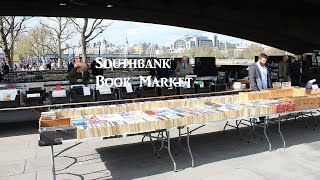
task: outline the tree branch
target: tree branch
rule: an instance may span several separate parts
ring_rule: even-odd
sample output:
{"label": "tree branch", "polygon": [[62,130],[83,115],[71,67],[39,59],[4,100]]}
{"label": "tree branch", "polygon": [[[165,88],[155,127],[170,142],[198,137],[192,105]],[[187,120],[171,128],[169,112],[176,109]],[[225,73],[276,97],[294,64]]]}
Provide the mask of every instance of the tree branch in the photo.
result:
{"label": "tree branch", "polygon": [[75,19],[74,18],[70,18],[70,19],[72,22],[76,27],[75,27],[78,32],[81,32],[81,28],[79,24],[75,22]]}

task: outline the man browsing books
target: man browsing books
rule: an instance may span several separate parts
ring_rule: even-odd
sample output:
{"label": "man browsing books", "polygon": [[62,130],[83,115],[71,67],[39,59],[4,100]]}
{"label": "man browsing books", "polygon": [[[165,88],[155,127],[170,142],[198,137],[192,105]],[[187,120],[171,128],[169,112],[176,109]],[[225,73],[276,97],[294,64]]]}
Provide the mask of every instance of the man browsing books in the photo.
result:
{"label": "man browsing books", "polygon": [[89,75],[88,68],[86,63],[81,63],[80,65],[72,69],[67,76],[67,78],[70,82],[70,84],[86,84],[89,79]]}
{"label": "man browsing books", "polygon": [[176,69],[175,71],[177,76],[180,77],[186,77],[184,76],[194,74],[193,68],[192,68],[191,64],[189,64],[188,60],[190,59],[186,56],[183,56],[180,63],[178,65],[177,63]]}
{"label": "man browsing books", "polygon": [[286,55],[284,57],[283,55],[283,60],[279,62],[278,67],[278,76],[279,82],[286,82],[290,81],[289,71],[289,67],[288,60],[289,62],[289,57],[290,56]]}
{"label": "man browsing books", "polygon": [[[249,70],[249,74],[250,88],[252,91],[258,91],[272,87],[271,82],[271,76],[270,71],[266,64],[268,57],[266,54],[262,53],[261,53],[257,62],[250,66]],[[251,121],[254,123],[259,123],[264,121],[265,119],[265,117],[259,117],[259,119],[254,118],[250,118],[250,122]]]}
{"label": "man browsing books", "polygon": [[257,62],[250,66],[249,70],[249,74],[250,88],[252,91],[259,91],[263,89],[271,88],[272,87],[271,82],[271,76],[270,71],[266,64],[268,57],[266,54],[262,53],[261,53]]}

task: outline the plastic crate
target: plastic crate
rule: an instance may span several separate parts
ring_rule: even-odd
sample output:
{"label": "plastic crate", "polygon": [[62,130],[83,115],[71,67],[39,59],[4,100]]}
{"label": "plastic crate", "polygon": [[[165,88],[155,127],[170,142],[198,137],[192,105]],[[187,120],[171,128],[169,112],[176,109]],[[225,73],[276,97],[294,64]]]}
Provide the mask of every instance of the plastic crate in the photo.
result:
{"label": "plastic crate", "polygon": [[19,107],[20,105],[20,95],[18,94],[15,99],[14,101],[0,101],[0,108],[12,108]]}
{"label": "plastic crate", "polygon": [[52,93],[50,90],[49,94],[49,98],[50,104],[61,104],[70,103],[70,94],[67,90],[66,93],[66,97],[52,97]]}
{"label": "plastic crate", "polygon": [[116,94],[113,90],[112,94],[100,94],[99,90],[94,91],[96,92],[96,100],[98,101],[102,101],[115,100],[117,99],[116,96]]}
{"label": "plastic crate", "polygon": [[195,94],[195,88],[180,88],[180,94],[179,92],[180,95],[185,94]]}

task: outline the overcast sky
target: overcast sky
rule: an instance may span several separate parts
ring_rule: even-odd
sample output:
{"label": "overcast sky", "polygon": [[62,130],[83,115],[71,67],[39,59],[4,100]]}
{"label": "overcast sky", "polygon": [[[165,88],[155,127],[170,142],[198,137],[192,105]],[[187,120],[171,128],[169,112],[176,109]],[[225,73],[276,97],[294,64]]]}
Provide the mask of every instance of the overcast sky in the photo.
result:
{"label": "overcast sky", "polygon": [[[110,27],[109,27],[92,42],[105,39],[109,42],[113,43],[117,45],[121,45],[125,43],[127,37],[128,39],[129,45],[142,42],[152,43],[157,44],[161,46],[169,46],[175,39],[185,37],[183,36],[190,35],[206,36],[212,40],[215,34],[215,33],[191,29],[163,25],[144,23],[126,21],[110,20],[105,20],[105,24],[113,23]],[[232,43],[247,44],[251,42],[244,40],[238,38],[217,34],[219,40],[224,42],[227,41]],[[26,23],[28,27],[32,27],[36,25],[41,20],[45,22],[51,22],[46,18],[34,18]],[[68,42],[71,44],[79,44],[79,35],[73,38],[72,42]]]}

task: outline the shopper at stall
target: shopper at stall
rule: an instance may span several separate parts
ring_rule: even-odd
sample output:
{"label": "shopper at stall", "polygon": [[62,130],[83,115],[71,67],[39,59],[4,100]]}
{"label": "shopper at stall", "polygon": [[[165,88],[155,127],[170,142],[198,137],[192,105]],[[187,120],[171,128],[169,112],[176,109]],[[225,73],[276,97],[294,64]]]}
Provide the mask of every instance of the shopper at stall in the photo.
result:
{"label": "shopper at stall", "polygon": [[51,67],[51,63],[50,61],[47,65],[47,69],[50,70],[51,70],[52,66]]}
{"label": "shopper at stall", "polygon": [[290,73],[291,85],[294,86],[300,86],[300,73],[301,75],[300,68],[300,62],[294,57],[291,58],[290,69]]}
{"label": "shopper at stall", "polygon": [[263,89],[271,88],[272,87],[271,82],[271,76],[270,71],[266,64],[268,57],[266,54],[262,53],[259,56],[259,57],[258,61],[249,67],[249,73],[250,89],[253,91],[259,91]]}
{"label": "shopper at stall", "polygon": [[85,84],[87,83],[89,79],[89,75],[88,68],[86,63],[81,63],[80,65],[72,69],[67,76],[68,81],[69,79],[70,84]]}
{"label": "shopper at stall", "polygon": [[95,67],[98,65],[96,61],[94,59],[90,65],[90,68],[93,76],[103,75],[103,70],[104,69],[100,68]]}
{"label": "shopper at stall", "polygon": [[283,60],[279,62],[278,67],[278,74],[279,82],[286,82],[290,81],[289,70],[289,65],[288,60],[289,62],[289,57],[290,56],[286,55],[284,57],[283,55]]}
{"label": "shopper at stall", "polygon": [[68,66],[68,71],[67,69],[68,74],[73,68],[74,70],[74,66],[73,62],[70,62]]}
{"label": "shopper at stall", "polygon": [[188,60],[190,59],[186,56],[183,56],[180,63],[177,64],[176,69],[175,71],[177,76],[180,77],[185,77],[187,75],[195,74],[194,73],[192,66],[189,64]]}
{"label": "shopper at stall", "polygon": [[8,65],[5,63],[3,66],[3,74],[6,75],[9,73],[9,69],[10,69]]}

